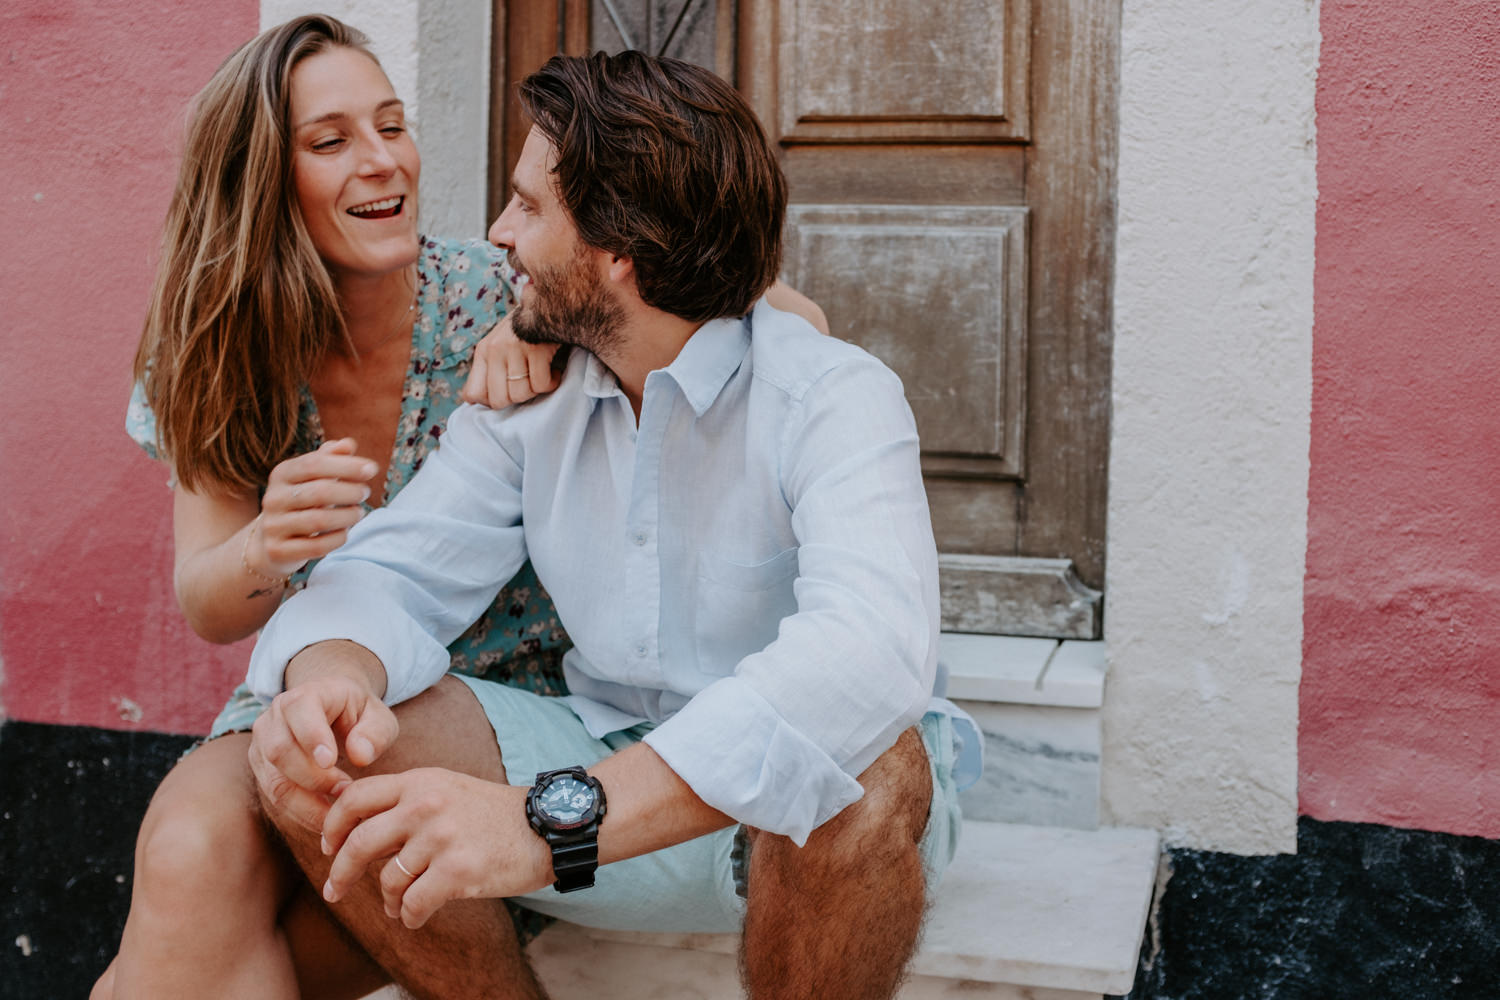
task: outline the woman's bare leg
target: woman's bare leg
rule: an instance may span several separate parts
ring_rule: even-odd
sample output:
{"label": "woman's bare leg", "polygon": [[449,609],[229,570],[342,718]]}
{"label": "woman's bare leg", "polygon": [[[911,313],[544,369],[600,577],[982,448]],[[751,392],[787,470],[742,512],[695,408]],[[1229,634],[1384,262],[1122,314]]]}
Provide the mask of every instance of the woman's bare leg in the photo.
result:
{"label": "woman's bare leg", "polygon": [[[132,899],[119,954],[91,993],[92,1000],[136,998],[297,998],[304,995],[361,997],[389,980],[352,944],[315,899],[294,894],[303,881],[279,844],[272,840],[261,818],[246,760],[249,734],[231,734],[198,748],[175,766],[155,794],[138,836]],[[291,947],[282,920],[294,925],[297,947]],[[298,976],[299,964],[314,970]]]}

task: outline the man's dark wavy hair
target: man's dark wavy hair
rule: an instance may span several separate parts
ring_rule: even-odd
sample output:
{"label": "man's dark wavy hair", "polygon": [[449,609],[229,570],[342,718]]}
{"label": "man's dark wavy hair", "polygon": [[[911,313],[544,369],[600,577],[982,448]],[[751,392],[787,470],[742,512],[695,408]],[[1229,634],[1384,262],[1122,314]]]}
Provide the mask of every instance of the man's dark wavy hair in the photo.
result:
{"label": "man's dark wavy hair", "polygon": [[787,192],[784,174],[757,118],[737,92],[713,73],[685,62],[628,51],[612,56],[554,57],[519,85],[523,109],[556,151],[555,179],[559,195],[586,245],[633,260],[639,293],[648,305],[694,322],[744,314],[774,281],[780,267]]}

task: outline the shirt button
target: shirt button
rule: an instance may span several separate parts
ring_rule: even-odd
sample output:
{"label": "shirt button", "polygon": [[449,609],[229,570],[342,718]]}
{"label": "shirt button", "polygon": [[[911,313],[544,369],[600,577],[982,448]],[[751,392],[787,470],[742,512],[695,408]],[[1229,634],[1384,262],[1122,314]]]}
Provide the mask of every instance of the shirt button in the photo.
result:
{"label": "shirt button", "polygon": [[643,657],[646,655],[648,648],[646,643],[641,642],[636,645],[635,650],[637,656]]}
{"label": "shirt button", "polygon": [[643,531],[637,531],[632,537],[635,545],[640,546],[645,545],[648,539],[647,534]]}

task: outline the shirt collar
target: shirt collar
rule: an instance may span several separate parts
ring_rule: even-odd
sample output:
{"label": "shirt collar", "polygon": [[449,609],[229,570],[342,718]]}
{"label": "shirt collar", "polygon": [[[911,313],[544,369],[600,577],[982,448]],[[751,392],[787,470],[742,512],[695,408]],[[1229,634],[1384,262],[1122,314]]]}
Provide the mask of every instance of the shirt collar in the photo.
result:
{"label": "shirt collar", "polygon": [[751,341],[749,316],[720,318],[709,321],[694,332],[672,363],[664,370],[677,384],[697,415],[701,417],[714,402],[729,380],[742,363]]}
{"label": "shirt collar", "polygon": [[[587,395],[596,399],[609,398],[623,393],[615,374],[591,352],[584,352],[586,359],[583,388]],[[575,352],[583,349],[575,347]]]}

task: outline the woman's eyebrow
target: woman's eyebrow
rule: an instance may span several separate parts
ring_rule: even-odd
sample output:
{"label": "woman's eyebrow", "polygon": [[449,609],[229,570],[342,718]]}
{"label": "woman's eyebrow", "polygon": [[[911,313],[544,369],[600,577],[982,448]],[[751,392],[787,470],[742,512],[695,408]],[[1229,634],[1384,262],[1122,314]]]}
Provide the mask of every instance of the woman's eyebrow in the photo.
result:
{"label": "woman's eyebrow", "polygon": [[[313,125],[347,118],[348,114],[344,111],[336,110],[320,115],[297,124],[294,129],[301,129]],[[388,108],[395,106],[404,108],[404,102],[397,98],[388,98],[375,106],[373,113],[377,115]]]}

